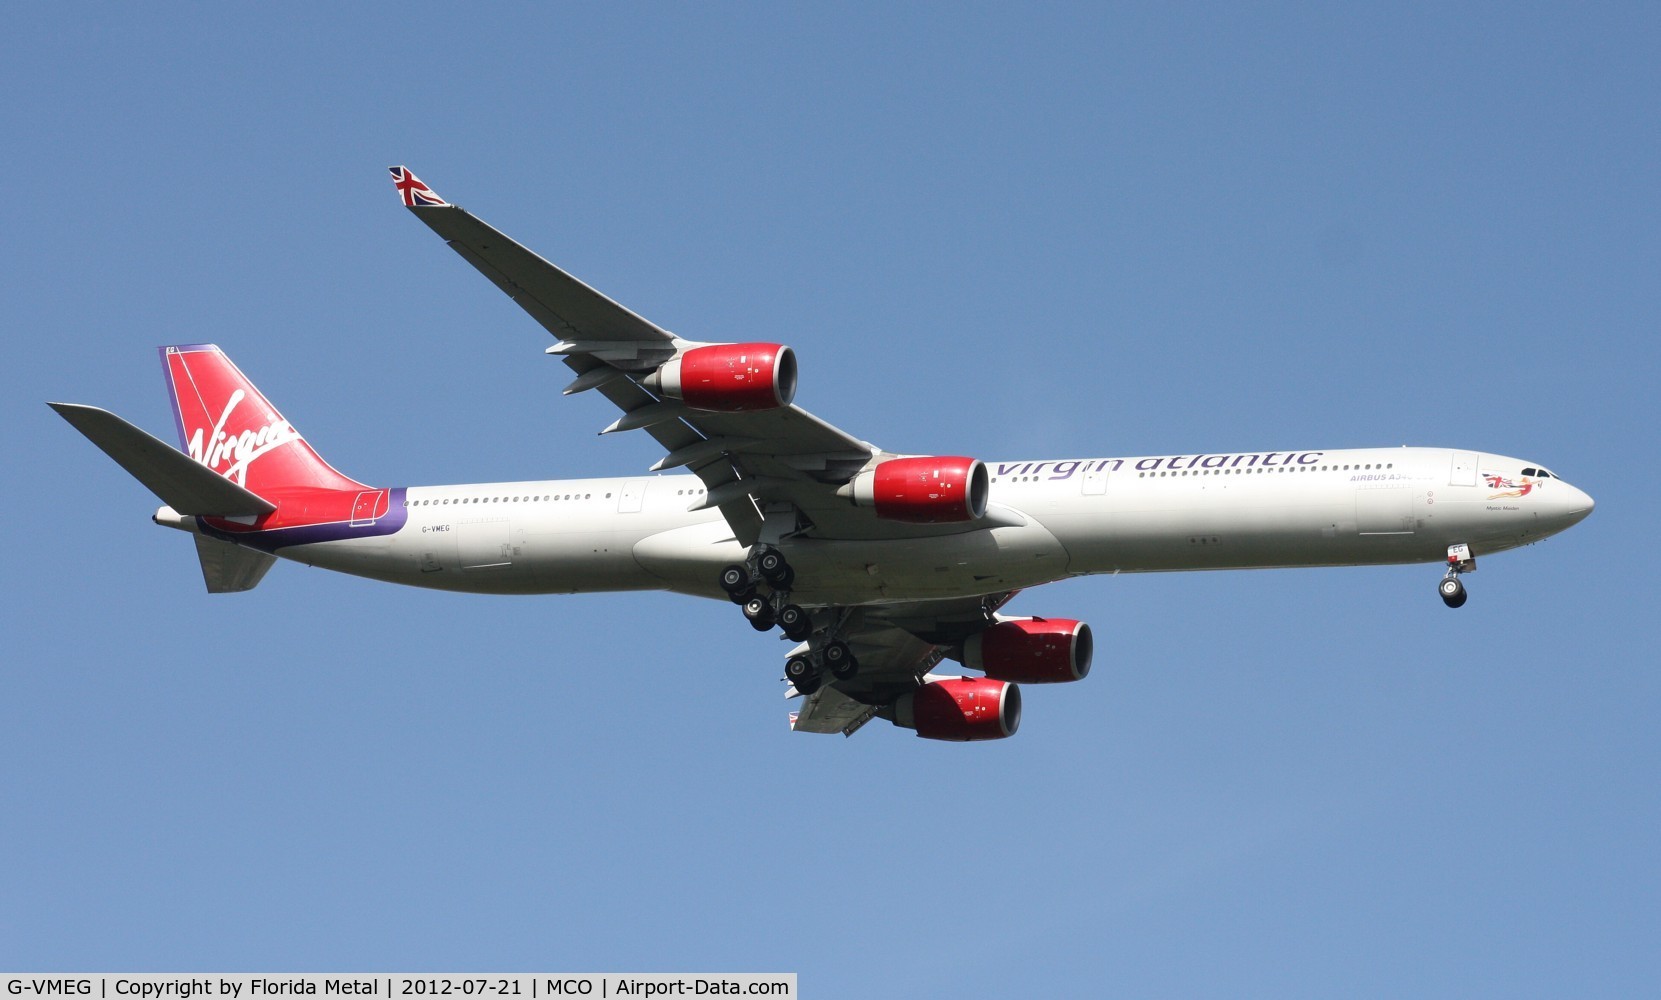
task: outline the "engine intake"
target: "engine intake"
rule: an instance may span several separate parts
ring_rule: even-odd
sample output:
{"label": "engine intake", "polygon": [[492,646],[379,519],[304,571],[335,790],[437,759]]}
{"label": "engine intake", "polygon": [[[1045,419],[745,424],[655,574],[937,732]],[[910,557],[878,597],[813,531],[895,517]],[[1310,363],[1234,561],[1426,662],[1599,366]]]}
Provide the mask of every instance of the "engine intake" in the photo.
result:
{"label": "engine intake", "polygon": [[961,456],[924,456],[890,459],[879,463],[873,469],[860,473],[841,492],[850,496],[856,505],[874,507],[878,518],[915,523],[945,523],[977,520],[985,515],[989,494],[989,476],[985,465],[978,460]]}
{"label": "engine intake", "polygon": [[647,387],[669,398],[681,400],[694,409],[726,412],[771,409],[788,406],[793,399],[797,384],[797,364],[793,351],[787,346],[767,343],[712,344],[692,349],[661,366],[644,380]]}
{"label": "engine intake", "polygon": [[960,742],[1002,739],[1013,735],[1018,730],[1021,714],[1021,694],[1016,685],[985,677],[956,677],[929,682],[897,700],[893,705],[892,720],[896,726],[915,730],[920,738]]}
{"label": "engine intake", "polygon": [[1023,683],[1057,683],[1081,680],[1089,673],[1093,651],[1093,638],[1089,625],[1075,620],[1032,617],[1002,621],[972,636],[964,643],[963,662],[968,668],[982,671],[990,678]]}

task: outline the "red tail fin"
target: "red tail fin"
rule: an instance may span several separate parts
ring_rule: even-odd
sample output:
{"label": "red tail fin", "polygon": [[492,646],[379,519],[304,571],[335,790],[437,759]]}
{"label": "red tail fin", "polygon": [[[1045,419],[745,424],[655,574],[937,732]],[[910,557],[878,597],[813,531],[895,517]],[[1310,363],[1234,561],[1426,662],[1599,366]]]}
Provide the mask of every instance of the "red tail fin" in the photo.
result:
{"label": "red tail fin", "polygon": [[212,345],[179,345],[160,348],[169,386],[182,448],[195,460],[254,493],[268,497],[271,491],[300,486],[333,490],[361,490],[367,488],[338,472],[326,463],[219,348]]}

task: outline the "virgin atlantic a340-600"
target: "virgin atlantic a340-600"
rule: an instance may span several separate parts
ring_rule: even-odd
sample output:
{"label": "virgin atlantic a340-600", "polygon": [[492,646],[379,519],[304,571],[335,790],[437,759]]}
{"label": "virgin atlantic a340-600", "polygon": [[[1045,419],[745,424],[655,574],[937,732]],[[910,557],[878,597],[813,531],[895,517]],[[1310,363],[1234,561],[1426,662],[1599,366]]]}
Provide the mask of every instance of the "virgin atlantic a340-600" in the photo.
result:
{"label": "virgin atlantic a340-600", "polygon": [[[1091,629],[1079,620],[1001,613],[1016,591],[1064,578],[1096,573],[1438,563],[1440,599],[1457,609],[1476,557],[1529,544],[1570,527],[1592,512],[1592,498],[1535,462],[1458,449],[1386,448],[984,462],[973,457],[895,454],[858,439],[791,404],[799,374],[791,348],[773,343],[708,343],[683,340],[609,299],[439,196],[402,166],[390,170],[406,207],[555,336],[550,348],[575,374],[564,393],[598,392],[621,412],[607,432],[644,430],[666,453],[644,476],[377,489],[335,471],[215,345],[161,347],[182,452],[102,409],[72,404],[50,405],[162,500],[153,520],[192,535],[209,592],[251,590],[278,557],[373,579],[446,590],[511,594],[663,590],[732,601],[756,630],[779,629],[796,644],[783,663],[795,731],[849,733],[879,716],[929,739],[978,740],[1010,737],[1021,720],[1020,684],[1074,682],[1088,675],[1092,651]],[[936,673],[950,658],[974,674]]]}

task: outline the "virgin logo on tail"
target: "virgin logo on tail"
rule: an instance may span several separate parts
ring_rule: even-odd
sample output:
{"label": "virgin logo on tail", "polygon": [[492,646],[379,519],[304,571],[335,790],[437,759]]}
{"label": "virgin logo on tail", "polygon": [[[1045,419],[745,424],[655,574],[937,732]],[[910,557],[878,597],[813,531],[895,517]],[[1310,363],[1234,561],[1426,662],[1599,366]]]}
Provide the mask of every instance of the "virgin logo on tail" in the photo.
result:
{"label": "virgin logo on tail", "polygon": [[245,429],[232,435],[224,429],[235,409],[246,397],[245,391],[239,387],[232,392],[223,411],[210,433],[199,426],[193,433],[187,446],[191,458],[245,487],[248,468],[259,457],[290,442],[300,440],[300,436],[286,420],[280,418],[263,427]]}

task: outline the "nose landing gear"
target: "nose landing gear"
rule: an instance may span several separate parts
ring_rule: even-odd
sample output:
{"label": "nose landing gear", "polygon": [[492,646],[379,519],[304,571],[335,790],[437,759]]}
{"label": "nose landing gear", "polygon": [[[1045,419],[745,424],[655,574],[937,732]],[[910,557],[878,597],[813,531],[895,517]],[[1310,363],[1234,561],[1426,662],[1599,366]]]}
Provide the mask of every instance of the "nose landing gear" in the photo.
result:
{"label": "nose landing gear", "polygon": [[1451,608],[1457,608],[1463,606],[1467,599],[1467,593],[1461,581],[1455,575],[1445,576],[1439,585],[1439,592],[1444,603]]}
{"label": "nose landing gear", "polygon": [[1476,563],[1468,544],[1460,543],[1449,546],[1447,558],[1447,572],[1438,585],[1439,593],[1445,605],[1450,608],[1459,608],[1467,602],[1467,592],[1459,576],[1464,572],[1475,571]]}

